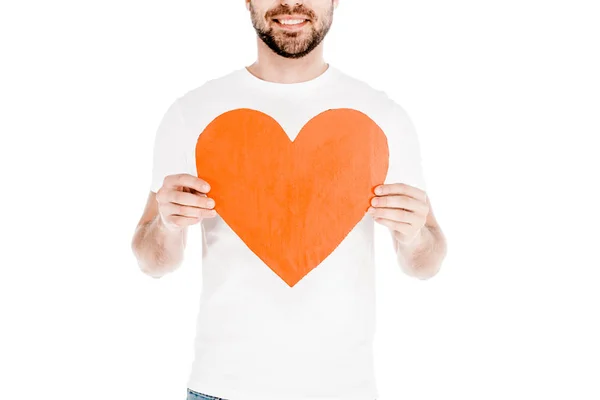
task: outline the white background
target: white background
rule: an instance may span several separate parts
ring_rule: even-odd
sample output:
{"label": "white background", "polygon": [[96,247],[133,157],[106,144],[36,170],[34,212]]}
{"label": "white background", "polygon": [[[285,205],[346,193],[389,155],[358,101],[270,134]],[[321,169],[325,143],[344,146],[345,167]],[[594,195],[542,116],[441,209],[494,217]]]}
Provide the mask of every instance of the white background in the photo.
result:
{"label": "white background", "polygon": [[[390,94],[411,115],[421,141],[425,175],[434,211],[448,239],[449,251],[441,272],[431,280],[421,281],[403,275],[394,263],[390,237],[380,224],[377,231],[378,313],[376,356],[380,400],[481,399],[600,399],[600,244],[598,187],[600,120],[600,14],[597,1],[469,0],[440,1],[342,0],[326,43],[326,61]],[[191,362],[201,275],[200,231],[192,229],[184,266],[158,281],[140,273],[129,244],[148,194],[153,138],[160,119],[173,99],[209,79],[254,62],[256,40],[243,1],[103,1],[48,1],[3,3],[0,12],[1,67],[0,152],[2,229],[0,295],[2,322],[0,348],[0,399],[183,399]]]}

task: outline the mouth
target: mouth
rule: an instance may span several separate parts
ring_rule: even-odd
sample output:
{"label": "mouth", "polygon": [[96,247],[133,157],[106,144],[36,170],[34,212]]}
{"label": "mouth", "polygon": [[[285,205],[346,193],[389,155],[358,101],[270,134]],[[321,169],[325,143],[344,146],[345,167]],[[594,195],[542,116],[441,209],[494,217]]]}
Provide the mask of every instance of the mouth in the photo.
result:
{"label": "mouth", "polygon": [[279,27],[286,30],[297,30],[301,29],[309,23],[310,23],[310,19],[303,16],[280,16],[282,17],[273,18],[273,22]]}

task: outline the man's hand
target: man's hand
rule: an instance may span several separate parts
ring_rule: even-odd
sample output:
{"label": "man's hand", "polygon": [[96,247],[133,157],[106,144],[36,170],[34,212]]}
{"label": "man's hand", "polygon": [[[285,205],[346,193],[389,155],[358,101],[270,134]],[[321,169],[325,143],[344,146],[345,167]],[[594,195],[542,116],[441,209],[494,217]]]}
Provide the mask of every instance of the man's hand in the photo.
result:
{"label": "man's hand", "polygon": [[164,226],[171,230],[180,230],[187,226],[195,224],[199,222],[204,218],[211,218],[216,216],[216,211],[213,209],[215,205],[214,200],[206,196],[210,189],[209,184],[195,176],[188,174],[176,174],[165,177],[163,185],[157,192],[156,197],[159,215]]}
{"label": "man's hand", "polygon": [[376,187],[375,192],[376,196],[371,201],[371,206],[368,212],[374,217],[375,221],[389,228],[393,231],[395,238],[401,243],[406,244],[411,243],[414,239],[418,237],[425,224],[429,210],[426,193],[418,188],[408,185],[400,183],[394,184],[386,184]]}

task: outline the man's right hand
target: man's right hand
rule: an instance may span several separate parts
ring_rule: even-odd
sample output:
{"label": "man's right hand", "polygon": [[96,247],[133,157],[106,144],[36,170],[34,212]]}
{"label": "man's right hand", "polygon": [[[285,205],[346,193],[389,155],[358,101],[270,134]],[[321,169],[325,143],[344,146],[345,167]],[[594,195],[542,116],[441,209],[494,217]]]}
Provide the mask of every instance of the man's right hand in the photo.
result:
{"label": "man's right hand", "polygon": [[163,182],[163,186],[156,192],[156,198],[158,205],[158,213],[164,226],[171,230],[177,231],[199,222],[204,218],[211,218],[216,216],[216,211],[214,210],[215,202],[206,195],[210,189],[209,184],[203,180],[195,176],[188,174],[176,174],[166,176]]}

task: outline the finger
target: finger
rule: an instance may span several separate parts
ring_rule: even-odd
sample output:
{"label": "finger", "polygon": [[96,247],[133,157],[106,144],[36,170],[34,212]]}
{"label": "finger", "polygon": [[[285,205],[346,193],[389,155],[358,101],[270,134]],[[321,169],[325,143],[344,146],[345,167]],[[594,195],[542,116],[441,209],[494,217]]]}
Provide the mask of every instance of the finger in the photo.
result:
{"label": "finger", "polygon": [[378,196],[383,196],[392,194],[409,196],[418,200],[426,201],[426,193],[420,189],[413,186],[401,183],[394,183],[392,184],[386,184],[380,185],[375,188],[375,194]]}
{"label": "finger", "polygon": [[407,232],[411,230],[411,225],[406,223],[402,222],[395,221],[383,218],[375,218],[375,221],[395,231],[403,232]]}
{"label": "finger", "polygon": [[414,213],[410,211],[400,209],[392,208],[373,208],[369,208],[369,213],[375,218],[381,218],[397,222],[401,222],[410,225],[416,224],[420,218]]}
{"label": "finger", "polygon": [[371,204],[373,207],[394,208],[399,208],[407,210],[415,213],[422,214],[426,214],[428,209],[427,204],[421,201],[414,198],[403,195],[388,195],[384,196],[377,196],[371,199]]}
{"label": "finger", "polygon": [[185,206],[173,203],[168,203],[163,206],[163,210],[166,215],[171,216],[171,215],[178,216],[182,216],[196,218],[200,218],[216,216],[216,211],[214,210],[195,207]]}
{"label": "finger", "polygon": [[184,191],[187,192],[200,196],[204,196],[204,197],[208,196],[206,194],[196,190],[197,189],[188,188],[184,188]]}
{"label": "finger", "polygon": [[205,181],[195,176],[188,174],[175,174],[165,177],[163,182],[163,186],[170,188],[185,187],[190,188],[202,193],[208,193],[210,189],[210,185]]}
{"label": "finger", "polygon": [[202,218],[191,217],[172,215],[171,216],[167,218],[168,222],[175,225],[179,227],[184,227],[196,224],[202,220]]}
{"label": "finger", "polygon": [[169,202],[181,205],[202,208],[210,209],[214,208],[215,204],[214,199],[210,198],[205,195],[202,196],[190,193],[171,190],[163,195],[165,196],[161,198],[160,202]]}
{"label": "finger", "polygon": [[171,215],[171,216],[167,218],[168,222],[175,225],[179,227],[184,227],[196,224],[206,218],[213,218],[217,215],[208,216],[204,217],[191,217],[176,215]]}

